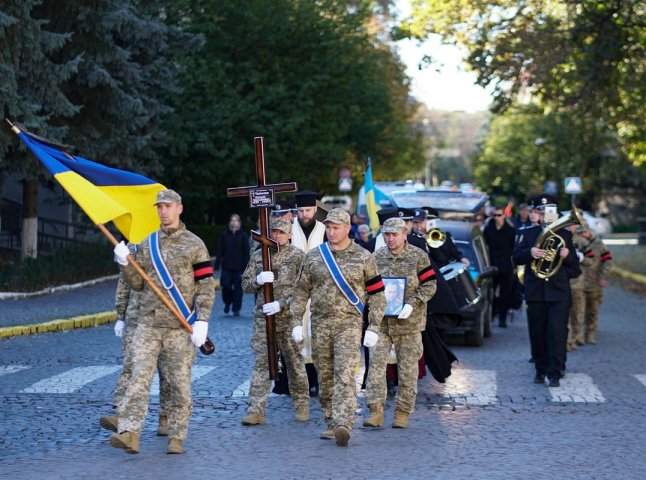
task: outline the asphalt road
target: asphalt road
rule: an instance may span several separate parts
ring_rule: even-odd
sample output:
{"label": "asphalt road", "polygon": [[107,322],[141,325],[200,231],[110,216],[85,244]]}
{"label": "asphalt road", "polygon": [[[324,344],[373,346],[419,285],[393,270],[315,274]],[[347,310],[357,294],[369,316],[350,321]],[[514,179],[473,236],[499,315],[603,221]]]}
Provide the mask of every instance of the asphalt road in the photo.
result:
{"label": "asphalt road", "polygon": [[[460,360],[447,384],[440,385],[429,376],[421,380],[416,410],[407,429],[391,429],[393,403],[390,398],[386,410],[386,428],[369,431],[360,426],[367,407],[360,392],[358,416],[348,449],[317,438],[324,425],[317,399],[313,399],[311,420],[305,424],[295,423],[289,397],[271,396],[265,426],[243,427],[239,421],[245,413],[247,387],[252,365],[249,341],[251,330],[251,296],[246,296],[241,317],[223,316],[220,302],[216,305],[209,332],[216,345],[216,354],[210,357],[198,356],[194,370],[194,410],[184,456],[166,456],[166,439],[155,436],[158,397],[153,395],[139,455],[129,455],[108,445],[109,434],[98,426],[98,416],[111,412],[111,396],[121,363],[120,346],[110,326],[12,338],[0,340],[0,473],[3,478],[19,479],[28,478],[227,478],[490,479],[495,478],[646,479],[646,364],[643,359],[646,336],[643,319],[646,298],[610,286],[603,305],[597,346],[583,346],[568,356],[567,374],[558,390],[533,384],[525,317],[519,312],[508,329],[494,328],[493,334],[480,348],[453,347]],[[114,292],[105,287],[91,304],[108,305]],[[7,302],[0,302],[0,315],[4,318],[12,312]]]}

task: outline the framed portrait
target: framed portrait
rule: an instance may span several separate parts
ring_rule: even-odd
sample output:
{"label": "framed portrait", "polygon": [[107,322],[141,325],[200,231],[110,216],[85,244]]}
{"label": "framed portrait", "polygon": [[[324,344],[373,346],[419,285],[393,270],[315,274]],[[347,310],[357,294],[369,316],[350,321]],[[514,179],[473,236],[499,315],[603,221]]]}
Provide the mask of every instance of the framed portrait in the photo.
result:
{"label": "framed portrait", "polygon": [[386,306],[384,317],[397,317],[405,304],[405,294],[407,281],[405,277],[384,277],[383,280],[385,288]]}

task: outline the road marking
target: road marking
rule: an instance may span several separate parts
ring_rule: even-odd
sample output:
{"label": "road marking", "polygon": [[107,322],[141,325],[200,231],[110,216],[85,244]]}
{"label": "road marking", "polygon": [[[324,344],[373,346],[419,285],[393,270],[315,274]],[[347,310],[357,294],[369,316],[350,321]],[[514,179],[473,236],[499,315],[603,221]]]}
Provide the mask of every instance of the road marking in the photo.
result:
{"label": "road marking", "polygon": [[645,386],[646,386],[646,374],[635,374],[634,377]]}
{"label": "road marking", "polygon": [[592,403],[601,403],[606,401],[601,392],[593,382],[591,375],[580,373],[570,373],[568,372],[566,376],[560,380],[560,387],[553,387],[549,389],[552,401],[559,402]]}
{"label": "road marking", "polygon": [[453,399],[456,404],[481,405],[487,405],[498,404],[496,372],[492,370],[483,370],[453,369],[450,377],[447,379],[445,384],[441,384],[436,387],[443,396]]}
{"label": "road marking", "polygon": [[22,370],[31,368],[30,366],[20,365],[11,365],[7,366],[0,366],[0,376],[2,376],[8,374],[15,373]]}
{"label": "road marking", "polygon": [[607,245],[638,245],[638,239],[634,238],[635,239],[622,239],[618,238],[616,239],[612,238],[614,239],[603,239],[603,243]]}
{"label": "road marking", "polygon": [[[194,365],[192,369],[192,382],[193,382],[211,371],[216,368],[214,366],[200,365]],[[159,396],[160,392],[159,377],[156,371],[154,377],[151,387],[151,396]]]}
{"label": "road marking", "polygon": [[85,385],[105,376],[113,373],[121,369],[121,366],[93,366],[73,368],[61,374],[46,378],[22,390],[21,393],[72,393],[80,389]]}

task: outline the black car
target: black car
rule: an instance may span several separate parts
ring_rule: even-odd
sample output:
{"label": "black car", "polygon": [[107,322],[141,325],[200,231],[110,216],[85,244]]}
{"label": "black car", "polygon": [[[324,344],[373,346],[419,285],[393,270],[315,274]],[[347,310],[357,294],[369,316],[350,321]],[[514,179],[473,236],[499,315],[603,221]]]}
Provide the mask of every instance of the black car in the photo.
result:
{"label": "black car", "polygon": [[443,191],[439,190],[419,190],[413,192],[409,191],[393,192],[390,196],[391,204],[397,207],[414,208],[429,206],[437,209],[440,215],[437,228],[450,232],[457,247],[471,263],[468,272],[474,280],[480,294],[476,302],[461,309],[464,318],[459,326],[447,332],[452,335],[463,335],[465,345],[480,346],[483,342],[483,338],[491,336],[492,309],[494,292],[492,278],[497,270],[490,265],[488,248],[479,226],[473,221],[474,215],[484,206],[488,199],[488,195],[478,192]]}

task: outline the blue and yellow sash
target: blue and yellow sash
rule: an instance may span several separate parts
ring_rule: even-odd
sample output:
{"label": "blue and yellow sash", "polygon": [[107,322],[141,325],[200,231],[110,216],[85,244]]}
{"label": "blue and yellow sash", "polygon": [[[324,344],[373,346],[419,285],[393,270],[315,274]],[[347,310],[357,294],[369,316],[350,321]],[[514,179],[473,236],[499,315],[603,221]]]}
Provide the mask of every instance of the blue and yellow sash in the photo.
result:
{"label": "blue and yellow sash", "polygon": [[318,247],[324,262],[337,286],[351,304],[363,315],[364,310],[364,305],[345,279],[330,249],[328,242],[324,242]]}

